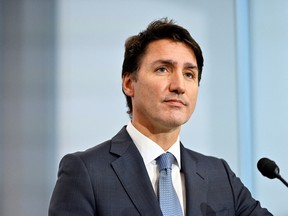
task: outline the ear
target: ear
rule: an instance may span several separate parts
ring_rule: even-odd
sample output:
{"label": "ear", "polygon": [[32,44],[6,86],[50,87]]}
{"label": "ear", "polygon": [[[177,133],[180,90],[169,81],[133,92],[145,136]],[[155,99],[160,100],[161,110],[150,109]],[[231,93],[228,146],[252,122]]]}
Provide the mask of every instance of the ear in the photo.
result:
{"label": "ear", "polygon": [[133,76],[134,75],[126,73],[128,74],[125,74],[122,78],[122,87],[123,91],[127,97],[128,96],[133,97],[134,95],[134,85],[135,79],[134,81]]}

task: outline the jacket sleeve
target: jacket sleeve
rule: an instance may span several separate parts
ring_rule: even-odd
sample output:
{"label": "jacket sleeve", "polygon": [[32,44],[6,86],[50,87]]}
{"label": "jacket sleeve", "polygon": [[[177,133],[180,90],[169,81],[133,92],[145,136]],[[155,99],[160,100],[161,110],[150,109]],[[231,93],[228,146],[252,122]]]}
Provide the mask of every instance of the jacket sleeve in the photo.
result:
{"label": "jacket sleeve", "polygon": [[58,174],[58,178],[50,201],[49,212],[49,216],[72,216],[77,215],[86,216],[95,215],[96,209],[94,197],[93,190],[91,183],[89,174],[85,165],[81,159],[77,156],[73,154],[64,156],[60,163]]}
{"label": "jacket sleeve", "polygon": [[235,215],[240,216],[271,216],[272,214],[266,209],[261,207],[260,202],[254,199],[249,191],[243,184],[241,181],[234,173],[230,168],[228,164],[223,160],[222,161],[224,166],[228,175],[228,176],[230,183],[231,188],[233,192],[234,201],[235,207]]}

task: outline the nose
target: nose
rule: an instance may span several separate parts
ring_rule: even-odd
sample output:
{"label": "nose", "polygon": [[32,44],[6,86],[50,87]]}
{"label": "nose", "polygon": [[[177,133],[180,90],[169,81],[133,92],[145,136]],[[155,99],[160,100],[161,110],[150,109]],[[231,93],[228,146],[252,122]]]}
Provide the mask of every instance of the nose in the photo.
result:
{"label": "nose", "polygon": [[185,82],[184,77],[182,73],[183,72],[178,72],[174,71],[171,76],[170,83],[170,91],[175,93],[178,94],[183,94],[185,91]]}

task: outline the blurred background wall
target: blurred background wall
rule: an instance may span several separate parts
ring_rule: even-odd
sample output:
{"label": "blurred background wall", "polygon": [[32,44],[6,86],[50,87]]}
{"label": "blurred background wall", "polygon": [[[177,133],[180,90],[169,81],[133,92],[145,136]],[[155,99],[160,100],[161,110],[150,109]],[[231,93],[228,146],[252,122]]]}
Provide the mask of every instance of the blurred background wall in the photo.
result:
{"label": "blurred background wall", "polygon": [[261,203],[276,215],[283,216],[288,214],[287,201],[288,191],[280,181],[266,179],[257,171],[256,164],[261,157],[268,157],[276,161],[280,168],[283,178],[288,177],[287,144],[288,98],[287,71],[288,5],[286,0],[189,0],[172,1],[168,0],[147,1],[131,0],[120,1],[112,0],[101,1],[93,0],[48,0],[1,0],[0,5],[0,215],[6,216],[23,215],[47,215],[49,200],[55,183],[59,160],[67,153],[86,149],[108,139],[129,121],[126,111],[125,100],[121,90],[121,67],[123,59],[124,45],[126,38],[146,28],[147,24],[153,20],[167,16],[187,28],[202,48],[205,60],[197,107],[189,123],[183,126],[181,141],[188,147],[205,154],[212,155],[226,159],[232,168]]}

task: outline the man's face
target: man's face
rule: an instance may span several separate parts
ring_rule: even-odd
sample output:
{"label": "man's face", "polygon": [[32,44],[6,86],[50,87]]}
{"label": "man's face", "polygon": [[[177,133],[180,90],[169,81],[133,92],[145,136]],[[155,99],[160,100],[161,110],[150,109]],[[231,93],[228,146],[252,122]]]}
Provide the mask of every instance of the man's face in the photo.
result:
{"label": "man's face", "polygon": [[176,42],[166,39],[162,39],[150,43],[140,63],[136,81],[130,74],[123,78],[123,88],[126,94],[132,98],[132,104],[133,108],[132,119],[132,124],[142,126],[150,130],[162,132],[180,128],[181,125],[188,121],[195,108],[198,92],[198,71],[196,58],[193,51],[185,44],[180,42]]}

